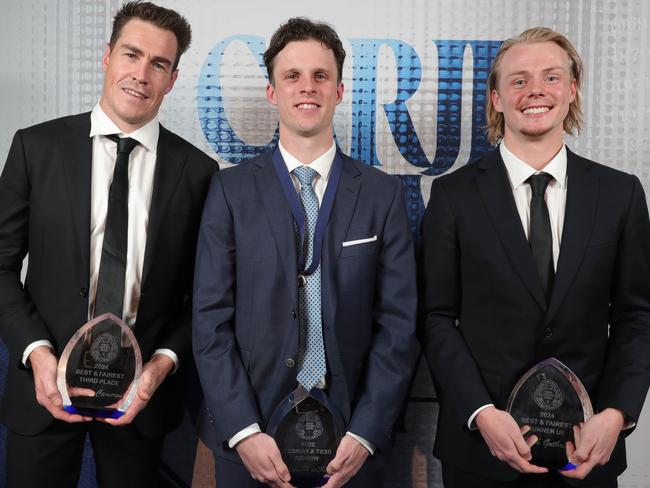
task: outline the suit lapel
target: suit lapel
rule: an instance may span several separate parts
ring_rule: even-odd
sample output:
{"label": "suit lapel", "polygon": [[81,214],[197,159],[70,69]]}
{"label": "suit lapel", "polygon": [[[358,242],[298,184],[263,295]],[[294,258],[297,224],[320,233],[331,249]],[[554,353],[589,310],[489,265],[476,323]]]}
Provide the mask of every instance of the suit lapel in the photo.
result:
{"label": "suit lapel", "polygon": [[343,164],[341,175],[334,202],[326,234],[321,263],[322,308],[323,320],[328,323],[333,323],[336,309],[336,265],[342,248],[340,244],[344,241],[357,205],[360,189],[360,172],[354,165],[351,159],[339,152]]}
{"label": "suit lapel", "polygon": [[176,189],[179,180],[183,172],[186,161],[186,155],[179,150],[170,133],[164,127],[160,126],[160,132],[157,149],[157,153],[152,200],[150,205],[142,280],[143,288],[152,263],[158,241],[158,235],[165,216],[167,214],[170,201]]}
{"label": "suit lapel", "polygon": [[598,201],[598,182],[596,177],[591,173],[588,165],[576,155],[567,149],[567,198],[560,251],[556,274],[546,319],[546,323],[550,322],[561,304],[568,290],[581,263],[594,226]]}
{"label": "suit lapel", "polygon": [[258,169],[254,174],[257,193],[261,199],[264,213],[267,219],[286,275],[288,290],[293,301],[297,299],[297,259],[296,238],[292,215],[290,209],[273,164],[272,153],[268,152],[256,162]]}
{"label": "suit lapel", "polygon": [[76,236],[75,241],[79,247],[78,252],[81,262],[80,270],[83,277],[82,282],[87,282],[89,276],[90,228],[92,153],[92,140],[90,136],[90,113],[86,113],[66,120],[67,128],[63,130],[59,140],[61,150],[62,160],[72,216],[72,220]]}
{"label": "suit lapel", "polygon": [[505,167],[498,150],[487,154],[478,164],[483,171],[478,174],[477,179],[478,190],[493,226],[515,271],[541,308],[546,309],[547,305],[540,279],[537,272],[530,248],[517,210]]}

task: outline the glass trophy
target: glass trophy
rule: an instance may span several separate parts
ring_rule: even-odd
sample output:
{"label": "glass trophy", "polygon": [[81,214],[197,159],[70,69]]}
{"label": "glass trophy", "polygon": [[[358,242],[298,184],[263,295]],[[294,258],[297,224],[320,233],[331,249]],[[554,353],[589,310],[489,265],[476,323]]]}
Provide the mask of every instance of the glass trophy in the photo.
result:
{"label": "glass trophy", "polygon": [[57,385],[62,396],[64,409],[68,412],[85,416],[116,419],[122,416],[134,399],[142,369],[142,356],[136,339],[132,330],[121,320],[109,312],[93,319],[77,330],[64,349],[58,364]]}
{"label": "glass trophy", "polygon": [[581,381],[566,365],[554,358],[549,358],[537,364],[522,376],[511,392],[506,409],[520,426],[528,425],[531,429],[527,435],[536,435],[539,441],[531,447],[533,464],[551,469],[562,469],[567,467],[566,441],[575,442],[573,436],[573,426],[585,421],[593,415],[593,408],[587,392]]}
{"label": "glass trophy", "polygon": [[291,474],[291,484],[297,488],[313,488],[323,486],[329,478],[326,472],[326,467],[335,456],[338,445],[344,433],[344,422],[321,389],[314,388],[309,393],[300,385],[296,390],[287,396],[276,408],[268,424],[267,433],[275,439],[283,459]]}

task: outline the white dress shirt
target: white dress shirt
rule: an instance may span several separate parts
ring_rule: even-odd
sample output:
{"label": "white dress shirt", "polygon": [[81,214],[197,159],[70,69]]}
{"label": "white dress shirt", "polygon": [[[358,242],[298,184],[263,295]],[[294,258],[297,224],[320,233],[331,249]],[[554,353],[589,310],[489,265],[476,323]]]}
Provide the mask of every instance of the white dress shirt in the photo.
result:
{"label": "white dress shirt", "polygon": [[[542,172],[550,174],[553,178],[549,183],[545,194],[545,198],[549,213],[551,227],[554,269],[557,269],[565,213],[567,190],[567,154],[565,144],[549,163],[540,171],[536,170],[513,154],[502,141],[499,147],[500,154],[504,162],[518,213],[527,239],[530,231],[530,203],[532,195],[531,186],[525,181],[532,175]],[[487,404],[477,409],[468,420],[468,428],[475,429],[474,421],[479,412],[495,405]]]}
{"label": "white dress shirt", "polygon": [[[313,188],[318,200],[319,206],[322,205],[323,196],[324,196],[334,158],[336,154],[336,146],[334,141],[328,150],[316,159],[308,163],[304,163],[300,161],[292,155],[279,142],[279,149],[297,192],[299,193],[301,188],[298,178],[293,174],[293,170],[303,165],[308,164],[317,173],[312,181]],[[255,433],[261,432],[260,425],[256,423],[248,426],[237,433],[228,441],[229,448],[234,448],[238,442]],[[346,434],[358,441],[373,455],[376,448],[370,442],[355,434],[348,431]],[[321,389],[326,388],[326,381],[324,376],[318,383],[316,387]]]}
{"label": "white dress shirt", "polygon": [[[90,265],[88,319],[93,318],[99,271],[108,205],[108,196],[113,177],[116,160],[117,143],[105,136],[113,134],[134,139],[140,143],[132,150],[129,161],[128,174],[129,181],[127,255],[125,278],[123,313],[124,322],[131,327],[135,324],[140,298],[140,292],[150,206],[153,190],[159,132],[159,122],[157,117],[130,134],[123,134],[97,103],[91,113],[91,128],[89,136],[92,140],[90,247]],[[53,347],[48,340],[39,340],[29,345],[23,353],[23,364],[35,348],[42,345]],[[178,364],[177,354],[168,349],[157,349],[154,354],[165,354],[173,360],[176,368]]]}

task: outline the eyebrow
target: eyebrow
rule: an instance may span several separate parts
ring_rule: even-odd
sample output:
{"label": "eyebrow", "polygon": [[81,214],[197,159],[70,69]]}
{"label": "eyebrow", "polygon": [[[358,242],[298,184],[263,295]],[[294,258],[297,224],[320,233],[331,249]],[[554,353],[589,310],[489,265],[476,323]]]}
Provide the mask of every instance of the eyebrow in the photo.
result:
{"label": "eyebrow", "polygon": [[[144,52],[139,48],[135,46],[128,44],[123,44],[119,46],[130,51],[131,51],[140,56],[144,55]],[[163,56],[153,56],[151,59],[152,62],[157,62],[165,64],[171,66],[172,64],[171,60]]]}
{"label": "eyebrow", "polygon": [[[558,70],[563,71],[567,71],[565,67],[559,66],[552,66],[541,70],[545,73]],[[515,76],[524,75],[529,73],[529,71],[525,70],[521,70],[510,73],[509,73],[505,76],[512,77],[510,76]]]}

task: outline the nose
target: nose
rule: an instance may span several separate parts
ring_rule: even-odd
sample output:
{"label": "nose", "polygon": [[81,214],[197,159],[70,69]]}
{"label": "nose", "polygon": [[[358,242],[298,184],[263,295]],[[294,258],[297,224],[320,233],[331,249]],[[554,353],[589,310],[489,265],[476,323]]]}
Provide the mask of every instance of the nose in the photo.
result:
{"label": "nose", "polygon": [[533,96],[536,97],[540,96],[544,96],[545,92],[544,89],[543,80],[535,78],[532,78],[528,84],[529,92],[529,96]]}
{"label": "nose", "polygon": [[134,69],[132,77],[134,81],[140,84],[147,84],[148,82],[149,66],[147,62],[142,62],[137,64],[137,65]]}
{"label": "nose", "polygon": [[300,89],[301,93],[306,94],[311,94],[315,92],[315,85],[313,79],[310,77],[303,77],[302,80],[302,85],[301,83]]}

